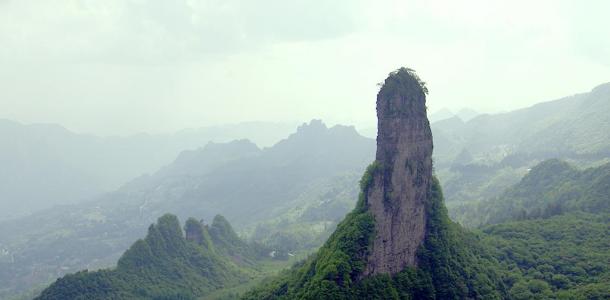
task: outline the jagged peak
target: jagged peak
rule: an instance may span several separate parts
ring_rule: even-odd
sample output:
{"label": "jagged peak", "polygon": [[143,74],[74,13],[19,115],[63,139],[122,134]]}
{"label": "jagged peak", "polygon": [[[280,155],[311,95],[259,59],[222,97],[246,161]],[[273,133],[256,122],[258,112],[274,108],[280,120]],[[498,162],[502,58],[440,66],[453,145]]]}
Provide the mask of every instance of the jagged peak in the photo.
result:
{"label": "jagged peak", "polygon": [[328,128],[324,122],[320,119],[313,119],[308,123],[304,123],[300,126],[297,129],[297,133],[314,133],[323,132],[327,130]]}
{"label": "jagged peak", "polygon": [[[175,215],[165,214],[150,226],[146,237],[135,242],[120,258],[116,268],[91,272],[85,271],[67,275],[59,279],[49,287],[43,291],[37,299],[73,299],[85,297],[89,299],[193,299],[198,298],[218,289],[243,282],[246,275],[225,257],[189,241],[183,236],[179,221]],[[184,227],[193,226],[205,231],[201,223],[194,219],[189,219]]]}
{"label": "jagged peak", "polygon": [[339,134],[347,136],[357,136],[362,137],[358,131],[356,130],[355,126],[342,125],[338,124],[329,128],[329,132],[332,134]]}
{"label": "jagged peak", "polygon": [[338,124],[328,127],[325,122],[320,119],[313,119],[308,123],[304,123],[296,129],[298,130],[290,137],[303,136],[318,136],[333,135],[352,136],[356,136],[361,137],[361,136],[356,129],[355,126]]}
{"label": "jagged peak", "polygon": [[367,138],[359,134],[353,126],[335,125],[329,128],[322,120],[315,119],[296,128],[298,129],[288,137],[280,141],[274,146],[264,150],[272,153],[283,152],[287,155],[293,156],[295,151],[300,153],[309,154],[322,149],[326,149],[330,147],[338,147],[350,145],[352,143],[366,142]]}
{"label": "jagged peak", "polygon": [[361,192],[355,209],[345,217],[316,255],[295,268],[286,278],[282,278],[259,290],[253,290],[245,299],[369,299],[373,296],[378,298],[441,299],[500,299],[502,292],[502,283],[495,274],[490,273],[487,282],[477,281],[472,270],[478,266],[478,258],[470,247],[476,246],[465,241],[466,236],[448,218],[439,182],[432,175],[432,135],[426,114],[425,99],[427,91],[424,84],[411,69],[401,68],[389,74],[377,96],[378,131],[376,160],[368,167],[360,182]]}

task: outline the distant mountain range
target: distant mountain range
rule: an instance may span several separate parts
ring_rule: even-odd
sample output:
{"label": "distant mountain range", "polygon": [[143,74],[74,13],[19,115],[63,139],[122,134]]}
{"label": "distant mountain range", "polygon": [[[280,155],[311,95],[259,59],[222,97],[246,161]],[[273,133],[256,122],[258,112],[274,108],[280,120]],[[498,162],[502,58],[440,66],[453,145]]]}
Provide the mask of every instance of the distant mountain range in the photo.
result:
{"label": "distant mountain range", "polygon": [[555,159],[543,161],[534,167],[516,184],[507,189],[497,197],[455,208],[455,215],[459,217],[459,221],[470,226],[475,226],[500,223],[508,221],[545,218],[570,212],[579,211],[590,213],[610,213],[610,163],[580,171],[566,162]]}
{"label": "distant mountain range", "polygon": [[106,202],[122,199],[127,203],[137,204],[142,214],[154,216],[162,212],[171,212],[181,216],[193,214],[206,218],[212,217],[216,212],[224,215],[240,228],[280,215],[313,199],[302,199],[304,193],[315,190],[314,185],[331,182],[345,175],[356,174],[362,171],[373,155],[374,147],[370,140],[359,135],[353,127],[339,126],[328,128],[320,120],[314,120],[299,127],[296,132],[273,146],[262,150],[249,141],[241,140],[223,144],[209,144],[200,150],[183,152],[174,163],[162,169],[154,175],[140,177],[107,196],[110,200],[100,200]]}
{"label": "distant mountain range", "polygon": [[541,103],[530,107],[501,114],[481,115],[469,121],[465,122],[458,118],[452,118],[434,123],[435,148],[437,161],[444,164],[449,164],[463,151],[467,151],[473,160],[510,163],[514,165],[526,160],[559,157],[574,159],[595,159],[610,157],[610,140],[607,135],[610,130],[610,82],[594,88],[591,92],[579,94],[557,100]]}
{"label": "distant mountain range", "polygon": [[254,122],[231,125],[185,130],[171,134],[148,135],[144,134],[122,137],[100,137],[84,134],[77,134],[57,125],[47,124],[24,125],[13,121],[0,120],[0,199],[0,220],[21,216],[57,205],[74,203],[89,200],[106,192],[114,190],[127,181],[146,173],[152,173],[173,160],[177,154],[186,149],[196,149],[211,141],[224,142],[236,139],[247,138],[261,146],[270,146],[294,130],[294,124]]}
{"label": "distant mountain range", "polygon": [[[181,152],[174,161],[151,175],[134,174],[129,182],[114,191],[84,202],[47,209],[26,217],[0,223],[0,298],[34,287],[43,285],[64,274],[87,268],[93,269],[113,265],[131,242],[145,233],[148,225],[169,211],[182,219],[193,216],[207,220],[220,213],[233,223],[238,231],[281,251],[317,247],[354,205],[358,193],[357,183],[365,167],[374,157],[375,141],[361,136],[351,126],[326,127],[321,121],[312,121],[272,147],[262,149],[235,132],[230,143],[207,143],[212,138],[186,138],[190,145],[181,149],[196,149]],[[559,157],[578,167],[597,166],[610,161],[610,84],[604,84],[590,92],[544,103],[512,112],[493,115],[480,115],[468,121],[452,118],[433,123],[435,171],[441,182],[450,213],[455,219],[458,207],[496,197],[527,174],[529,169],[547,158]],[[164,164],[156,153],[180,153],[176,148],[159,146],[163,138],[142,146],[138,143],[119,138],[109,138],[124,146],[118,150],[90,142],[96,153],[130,153],[115,160],[94,155],[68,155],[81,148],[58,148],[63,142],[50,142],[31,149],[51,149],[54,156],[43,161],[65,162],[59,155],[87,160],[91,169],[102,163],[102,170],[128,174],[134,165]],[[14,160],[21,147],[34,147],[36,141],[47,141],[40,136],[1,150],[6,155],[1,160],[14,171],[0,171],[4,179],[20,172],[18,167],[41,156],[35,153]],[[41,183],[24,175],[13,177],[23,186],[13,191],[21,193],[30,186],[34,200],[23,200],[31,205],[43,202],[38,208],[68,202],[56,201],[52,193],[34,194]],[[54,183],[50,186],[73,189],[72,184],[87,179],[86,172],[52,172],[63,168],[53,164],[44,172],[40,171],[45,162],[36,163],[26,174],[66,174],[63,185]],[[108,170],[116,166],[116,161],[121,161],[128,166],[117,166],[121,171]],[[279,134],[283,130],[270,125],[269,131]],[[256,126],[239,127],[246,133]],[[67,165],[81,166],[78,161]],[[41,134],[52,140],[53,135]],[[86,182],[76,188],[87,187]],[[88,137],[94,142],[100,138]]]}
{"label": "distant mountain range", "polygon": [[315,254],[293,268],[265,282],[246,294],[243,299],[300,299],[304,300],[331,299],[508,299],[501,277],[494,270],[498,263],[479,248],[479,241],[450,220],[445,207],[440,183],[432,176],[432,134],[426,114],[426,95],[428,91],[425,84],[412,69],[401,68],[389,74],[381,85],[376,102],[379,132],[377,140],[376,159],[365,171],[360,182],[360,193],[354,209],[338,224],[336,229]]}
{"label": "distant mountain range", "polygon": [[481,114],[476,111],[472,109],[468,108],[463,108],[459,110],[455,113],[450,110],[446,108],[444,108],[430,114],[429,117],[430,122],[435,122],[455,117],[459,118],[463,121],[466,122]]}
{"label": "distant mountain range", "polygon": [[435,145],[435,168],[446,194],[449,209],[452,214],[452,207],[460,203],[478,201],[494,197],[524,176],[531,167],[544,160],[551,158],[561,158],[581,167],[595,166],[610,161],[610,83],[598,86],[590,92],[542,103],[526,108],[506,113],[491,115],[480,115],[465,123],[460,118],[451,118],[434,123],[432,127]]}
{"label": "distant mountain range", "polygon": [[607,299],[610,294],[610,246],[608,238],[608,231],[610,227],[610,164],[583,170],[579,170],[561,160],[551,159],[543,162],[534,167],[520,182],[508,188],[499,197],[476,203],[469,203],[457,208],[456,214],[461,217],[460,221],[474,226],[482,224],[494,224],[480,227],[482,239],[502,265],[505,279],[513,299]]}
{"label": "distant mountain range", "polygon": [[[92,269],[113,264],[128,245],[145,231],[146,227],[158,217],[169,212],[185,218],[193,215],[208,221],[218,213],[223,214],[239,228],[253,228],[256,223],[290,214],[302,215],[320,228],[329,227],[351,207],[356,195],[357,182],[362,171],[373,156],[375,146],[372,141],[359,135],[353,127],[339,126],[328,128],[320,121],[313,121],[299,127],[296,132],[270,148],[260,149],[250,141],[240,140],[223,144],[211,143],[199,150],[183,152],[174,162],[152,175],[139,177],[117,190],[89,202],[46,210],[29,217],[3,223],[0,227],[0,247],[6,251],[0,258],[0,290],[32,286],[49,280],[58,275],[86,268]],[[331,207],[340,202],[339,212],[321,218],[310,212],[310,207]],[[259,237],[272,237],[283,224],[275,224],[266,231],[258,231]]]}
{"label": "distant mountain range", "polygon": [[[209,142],[224,142],[246,138],[259,146],[270,146],[293,131],[294,124],[254,122],[223,126],[184,130],[173,134],[148,135],[144,134],[122,137],[101,137],[71,132],[60,126],[47,124],[25,125],[6,120],[0,120],[0,177],[0,203],[4,209],[0,212],[0,220],[18,217],[56,205],[75,203],[94,198],[104,192],[115,190],[124,183],[143,174],[151,174],[174,159],[183,150],[199,148]],[[454,198],[452,194],[459,194],[448,181],[457,176],[447,176],[446,170],[455,164],[497,164],[510,165],[514,168],[528,166],[547,158],[558,157],[580,160],[598,160],[610,156],[610,143],[607,138],[610,127],[610,107],[609,103],[610,84],[603,84],[589,92],[535,105],[531,107],[500,114],[480,114],[465,108],[454,114],[446,108],[431,114],[435,144],[435,161],[440,178],[448,184],[448,201],[463,200],[466,196]],[[508,170],[514,173],[511,183],[524,174],[523,170]],[[365,131],[365,135],[375,137],[375,130]],[[492,193],[500,192],[494,187]]]}

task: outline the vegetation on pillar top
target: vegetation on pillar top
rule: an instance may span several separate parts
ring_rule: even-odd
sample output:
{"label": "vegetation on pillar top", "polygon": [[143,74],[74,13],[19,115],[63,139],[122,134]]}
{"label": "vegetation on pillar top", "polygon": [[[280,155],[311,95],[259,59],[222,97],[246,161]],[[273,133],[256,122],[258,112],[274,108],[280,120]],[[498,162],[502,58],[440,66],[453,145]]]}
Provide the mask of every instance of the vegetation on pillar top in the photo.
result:
{"label": "vegetation on pillar top", "polygon": [[406,67],[402,67],[390,73],[383,83],[378,83],[378,86],[380,86],[379,96],[383,98],[391,97],[397,94],[401,95],[407,93],[415,88],[417,90],[421,90],[422,93],[427,95],[429,91],[428,90],[424,81],[416,74],[415,70]]}

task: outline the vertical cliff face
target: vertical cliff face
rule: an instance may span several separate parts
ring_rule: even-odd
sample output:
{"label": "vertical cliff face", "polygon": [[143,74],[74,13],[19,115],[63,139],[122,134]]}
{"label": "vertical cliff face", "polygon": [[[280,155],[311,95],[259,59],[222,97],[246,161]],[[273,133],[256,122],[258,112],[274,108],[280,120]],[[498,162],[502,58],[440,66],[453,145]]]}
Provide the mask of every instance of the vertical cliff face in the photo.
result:
{"label": "vertical cliff face", "polygon": [[426,87],[412,70],[402,68],[394,72],[385,80],[377,98],[378,131],[376,161],[366,169],[360,182],[361,193],[356,206],[338,225],[336,229],[315,256],[303,262],[301,266],[267,285],[253,290],[245,295],[246,299],[507,299],[506,290],[500,276],[496,272],[498,264],[484,249],[476,244],[476,238],[464,231],[450,220],[445,207],[440,183],[432,175],[432,135],[426,113]]}
{"label": "vertical cliff face", "polygon": [[426,114],[426,89],[417,76],[410,69],[402,68],[390,74],[385,81],[377,97],[378,128],[376,162],[379,166],[373,176],[373,181],[366,193],[366,202],[368,209],[374,217],[376,233],[363,275],[371,275],[383,273],[393,274],[401,271],[407,266],[417,266],[416,252],[426,236],[426,200],[429,196],[432,182],[432,151],[433,147],[431,130]]}

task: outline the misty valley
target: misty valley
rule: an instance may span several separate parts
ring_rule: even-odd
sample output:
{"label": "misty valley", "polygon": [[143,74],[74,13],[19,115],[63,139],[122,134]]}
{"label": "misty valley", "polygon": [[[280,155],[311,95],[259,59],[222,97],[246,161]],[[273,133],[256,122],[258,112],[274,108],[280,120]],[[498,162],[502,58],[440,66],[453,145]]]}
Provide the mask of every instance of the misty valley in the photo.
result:
{"label": "misty valley", "polygon": [[0,300],[610,300],[610,1],[542,0],[397,1],[393,0],[164,0],[0,0]]}
{"label": "misty valley", "polygon": [[[431,123],[430,137],[434,137],[434,156],[427,155],[435,170],[420,163],[423,158],[408,158],[405,172],[414,176],[414,187],[423,185],[420,172],[431,172],[432,198],[421,200],[428,224],[423,227],[425,239],[413,249],[417,264],[407,262],[391,272],[368,270],[366,257],[380,232],[367,210],[376,192],[367,192],[371,185],[381,184],[395,160],[391,155],[410,148],[409,144],[390,144],[394,149],[379,151],[396,133],[421,128],[411,124],[415,115],[422,118],[422,114],[391,107],[385,113],[405,124],[405,131],[380,127],[375,161],[375,138],[361,135],[353,126],[338,125],[330,127],[320,120],[313,120],[280,137],[288,125],[276,123],[236,126],[234,131],[218,129],[216,136],[201,134],[188,142],[202,141],[202,147],[182,151],[170,162],[149,175],[135,176],[113,191],[92,193],[87,197],[67,202],[44,197],[48,190],[34,197],[3,181],[3,194],[12,191],[17,201],[4,203],[5,211],[20,211],[23,201],[39,201],[44,205],[28,205],[28,215],[4,218],[0,227],[0,296],[7,299],[314,299],[326,298],[425,299],[606,299],[610,293],[610,137],[610,85],[604,84],[588,92],[505,113],[479,115],[466,121],[455,115]],[[103,157],[105,169],[120,170],[127,158],[106,151],[107,147],[91,147],[92,140],[108,145],[112,142],[75,134],[55,126],[34,126],[2,121],[3,136],[22,135],[15,148],[34,148],[43,135],[48,149],[61,149],[69,153],[87,148],[91,157]],[[415,97],[410,89],[422,89],[415,74],[402,68],[389,76],[378,95],[378,113],[384,101],[425,99],[424,92]],[[101,181],[80,174],[97,163],[74,159],[52,180],[69,181],[76,177],[92,186],[121,176],[113,173]],[[36,173],[50,172],[67,161],[55,156],[36,156],[37,162],[18,170],[36,192]],[[380,187],[387,215],[376,220],[394,220],[399,187]],[[152,138],[126,137],[114,142],[129,145],[128,151],[150,147]],[[5,148],[2,159],[18,168],[32,159]],[[140,154],[149,165],[129,165],[143,173],[154,166],[151,149]],[[185,145],[186,138],[156,137],[174,149]],[[388,232],[390,240],[404,233],[410,241],[409,231]],[[391,250],[378,259],[395,263]],[[274,141],[261,148],[254,141]],[[400,219],[417,220],[416,215]],[[67,185],[66,190],[82,188]]]}

